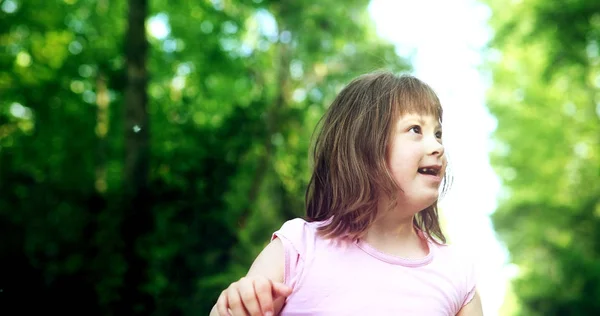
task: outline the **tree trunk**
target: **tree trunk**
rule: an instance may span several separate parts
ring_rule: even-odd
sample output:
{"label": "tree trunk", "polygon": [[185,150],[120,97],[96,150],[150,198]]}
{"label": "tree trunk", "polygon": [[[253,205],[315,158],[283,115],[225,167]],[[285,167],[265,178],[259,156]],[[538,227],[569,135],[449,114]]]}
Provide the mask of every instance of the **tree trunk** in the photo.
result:
{"label": "tree trunk", "polygon": [[153,219],[148,191],[149,153],[149,122],[147,110],[147,86],[148,78],[146,61],[147,57],[148,46],[145,34],[145,22],[148,12],[148,0],[128,0],[128,28],[125,40],[127,76],[127,85],[125,93],[125,158],[123,190],[124,198],[123,204],[124,209],[121,230],[121,234],[124,246],[123,256],[127,264],[121,298],[116,315],[147,315],[153,312],[153,298],[142,290],[148,282],[148,263],[138,249],[139,240],[151,230]]}
{"label": "tree trunk", "polygon": [[130,191],[136,192],[146,186],[149,166],[149,131],[147,109],[147,86],[148,78],[146,66],[146,58],[148,47],[145,36],[145,20],[147,13],[147,0],[129,0],[129,25],[126,37],[127,86],[125,93],[125,168],[124,181]]}

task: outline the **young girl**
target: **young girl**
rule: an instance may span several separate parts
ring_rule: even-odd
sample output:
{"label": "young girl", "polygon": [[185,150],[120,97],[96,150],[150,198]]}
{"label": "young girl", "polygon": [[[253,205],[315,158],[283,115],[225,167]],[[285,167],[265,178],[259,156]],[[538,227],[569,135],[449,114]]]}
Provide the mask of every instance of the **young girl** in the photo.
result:
{"label": "young girl", "polygon": [[422,315],[482,315],[481,303],[475,289],[475,279],[472,265],[451,246],[447,246],[438,219],[437,203],[440,185],[447,185],[446,170],[447,163],[442,142],[442,109],[437,96],[428,85],[411,76],[398,76],[388,72],[377,72],[358,77],[341,91],[324,116],[314,149],[314,168],[306,195],[306,219],[294,219],[287,222],[272,236],[272,240],[254,261],[247,275],[223,291],[212,311],[211,315]]}

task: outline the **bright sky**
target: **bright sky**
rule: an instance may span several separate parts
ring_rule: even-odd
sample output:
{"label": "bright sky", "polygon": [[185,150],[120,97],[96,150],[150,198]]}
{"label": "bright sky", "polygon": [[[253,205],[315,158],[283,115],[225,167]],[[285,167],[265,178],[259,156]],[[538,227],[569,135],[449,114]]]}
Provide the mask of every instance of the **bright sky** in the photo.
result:
{"label": "bright sky", "polygon": [[485,104],[485,91],[487,82],[477,68],[482,62],[480,50],[490,38],[491,30],[485,25],[490,13],[488,8],[474,0],[419,0],[372,0],[369,10],[376,24],[378,34],[396,45],[398,53],[403,56],[412,56],[414,75],[431,85],[438,94],[444,108],[444,139],[454,178],[453,186],[440,204],[448,225],[446,232],[452,243],[467,249],[474,255],[479,276],[478,287],[486,316],[497,316],[505,295],[506,285],[511,269],[505,266],[508,254],[495,235],[489,217],[496,207],[496,200],[500,187],[500,183],[489,163],[488,151],[491,147],[490,134],[496,127],[495,119],[488,114]]}

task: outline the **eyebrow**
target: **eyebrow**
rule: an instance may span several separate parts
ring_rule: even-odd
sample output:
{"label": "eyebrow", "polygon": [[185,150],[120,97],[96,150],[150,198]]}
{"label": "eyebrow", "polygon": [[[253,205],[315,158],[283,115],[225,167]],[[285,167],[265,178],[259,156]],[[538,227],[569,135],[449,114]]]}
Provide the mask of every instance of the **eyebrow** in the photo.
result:
{"label": "eyebrow", "polygon": [[[422,126],[427,124],[425,122],[421,116],[417,117],[415,116],[410,118],[406,120],[409,121],[415,121],[421,125]],[[438,121],[436,125],[435,124],[435,129],[442,129],[442,126],[439,121]]]}

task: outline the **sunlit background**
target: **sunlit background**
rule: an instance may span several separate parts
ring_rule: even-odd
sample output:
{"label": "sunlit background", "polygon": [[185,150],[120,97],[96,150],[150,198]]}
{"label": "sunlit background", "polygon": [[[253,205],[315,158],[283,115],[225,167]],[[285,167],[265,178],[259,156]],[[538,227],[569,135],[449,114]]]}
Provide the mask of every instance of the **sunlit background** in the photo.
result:
{"label": "sunlit background", "polygon": [[368,8],[375,22],[378,34],[395,44],[400,55],[409,56],[414,67],[414,74],[432,86],[439,95],[445,109],[444,122],[444,139],[451,162],[454,181],[451,190],[440,203],[445,217],[447,233],[453,244],[466,248],[475,257],[479,274],[478,287],[482,300],[485,315],[497,316],[504,300],[507,278],[506,264],[508,259],[505,249],[497,239],[489,216],[495,209],[500,182],[490,165],[488,152],[491,148],[490,134],[496,127],[495,119],[489,114],[485,104],[485,93],[490,81],[478,68],[483,64],[483,48],[491,38],[491,31],[487,23],[491,13],[489,8],[480,2],[468,0],[453,1],[435,0],[414,1],[406,0],[373,0]]}

